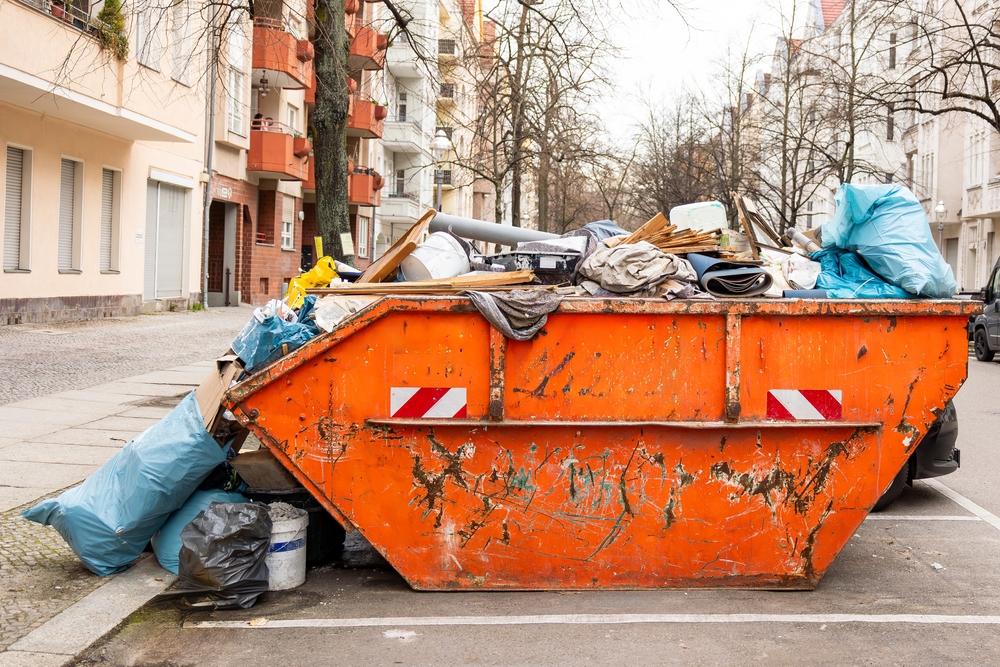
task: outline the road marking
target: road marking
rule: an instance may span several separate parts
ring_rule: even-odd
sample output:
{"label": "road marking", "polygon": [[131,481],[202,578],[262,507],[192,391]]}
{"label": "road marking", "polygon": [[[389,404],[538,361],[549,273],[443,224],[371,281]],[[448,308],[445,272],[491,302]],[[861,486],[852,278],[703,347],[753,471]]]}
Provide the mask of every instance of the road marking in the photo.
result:
{"label": "road marking", "polygon": [[410,617],[303,619],[236,621],[207,621],[183,624],[184,629],[264,629],[321,628],[464,626],[563,625],[683,624],[773,623],[808,624],[873,623],[984,625],[1000,625],[1000,616],[893,614],[631,614],[570,614],[565,615],[476,616]]}
{"label": "road marking", "polygon": [[984,520],[977,516],[955,516],[933,515],[868,515],[865,520],[869,521],[981,521]]}
{"label": "road marking", "polygon": [[934,478],[919,480],[923,483],[929,486],[940,494],[946,497],[956,503],[999,530],[1000,530],[1000,518],[968,499],[958,493],[935,479]]}

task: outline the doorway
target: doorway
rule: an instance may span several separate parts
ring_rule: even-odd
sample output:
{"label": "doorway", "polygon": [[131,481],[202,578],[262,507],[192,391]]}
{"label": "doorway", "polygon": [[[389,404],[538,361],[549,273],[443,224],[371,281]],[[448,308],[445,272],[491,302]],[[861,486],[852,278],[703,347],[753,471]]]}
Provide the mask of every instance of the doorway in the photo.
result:
{"label": "doorway", "polygon": [[236,290],[236,243],[237,205],[219,201],[213,201],[210,207],[209,226],[208,273],[208,307],[235,306],[239,304],[239,294]]}

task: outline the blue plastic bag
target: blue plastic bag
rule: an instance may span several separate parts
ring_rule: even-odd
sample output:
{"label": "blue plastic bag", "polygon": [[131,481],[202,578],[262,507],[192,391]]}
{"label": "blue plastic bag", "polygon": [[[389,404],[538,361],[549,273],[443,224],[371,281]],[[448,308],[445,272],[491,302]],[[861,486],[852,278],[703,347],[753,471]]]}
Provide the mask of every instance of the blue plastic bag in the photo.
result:
{"label": "blue plastic bag", "polygon": [[307,296],[299,314],[299,321],[294,323],[287,322],[278,316],[271,314],[259,320],[256,313],[232,343],[232,349],[245,364],[245,369],[249,374],[254,372],[301,346],[320,333],[320,329],[309,317],[315,306],[316,296]]}
{"label": "blue plastic bag", "polygon": [[814,288],[827,291],[827,298],[850,299],[903,299],[916,297],[899,287],[888,283],[869,269],[859,255],[834,247],[829,247],[812,254],[812,259],[820,263],[822,267]]}
{"label": "blue plastic bag", "polygon": [[220,489],[196,490],[180,508],[173,512],[162,526],[151,538],[151,542],[154,552],[161,567],[177,575],[179,564],[179,552],[182,545],[181,534],[182,529],[213,502],[228,503],[246,503],[247,499],[241,494]]}
{"label": "blue plastic bag", "polygon": [[833,246],[860,254],[874,271],[888,282],[912,294],[936,298],[948,298],[955,294],[957,287],[951,268],[945,261],[935,243],[922,206],[908,189],[898,184],[876,185],[855,185],[846,183],[841,185],[835,197],[837,208],[832,220],[824,226],[822,235],[824,246]]}
{"label": "blue plastic bag", "polygon": [[88,569],[102,577],[123,570],[139,556],[153,535],[173,512],[183,505],[210,471],[225,460],[224,451],[206,429],[193,391],[178,406],[156,424],[134,438],[117,454],[81,484],[22,513],[26,519],[55,527]]}

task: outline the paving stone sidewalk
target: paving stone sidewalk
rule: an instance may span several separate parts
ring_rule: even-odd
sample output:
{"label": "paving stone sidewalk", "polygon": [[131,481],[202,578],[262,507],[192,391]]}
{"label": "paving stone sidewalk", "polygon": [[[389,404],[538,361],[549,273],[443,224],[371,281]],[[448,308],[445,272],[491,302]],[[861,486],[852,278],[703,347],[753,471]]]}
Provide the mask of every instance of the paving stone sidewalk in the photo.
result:
{"label": "paving stone sidewalk", "polygon": [[77,484],[112,457],[130,439],[156,422],[198,385],[250,316],[251,309],[244,307],[198,313],[149,316],[143,318],[45,325],[46,334],[0,326],[0,577],[0,665],[8,646],[108,582],[88,571],[54,529],[24,520],[19,513],[40,500]]}

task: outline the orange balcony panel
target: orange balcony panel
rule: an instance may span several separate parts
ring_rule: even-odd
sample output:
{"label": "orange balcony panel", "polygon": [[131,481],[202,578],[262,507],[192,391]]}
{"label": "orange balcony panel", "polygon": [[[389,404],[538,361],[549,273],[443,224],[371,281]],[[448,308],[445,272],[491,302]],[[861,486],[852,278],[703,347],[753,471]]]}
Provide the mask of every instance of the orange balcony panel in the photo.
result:
{"label": "orange balcony panel", "polygon": [[307,174],[305,179],[302,184],[303,191],[308,191],[315,192],[315,159],[311,154],[306,164],[306,170]]}
{"label": "orange balcony panel", "polygon": [[381,204],[380,189],[376,189],[376,180],[382,178],[370,174],[358,173],[349,174],[348,185],[349,192],[348,197],[348,203],[354,205],[369,206],[376,207]]}
{"label": "orange balcony panel", "polygon": [[317,87],[317,78],[314,68],[311,75],[309,87],[305,90],[305,104],[315,104]]}
{"label": "orange balcony panel", "polygon": [[[308,176],[304,158],[295,155],[296,138],[289,134],[277,131],[251,130],[250,147],[247,156],[247,171],[255,173],[258,177],[282,180],[303,181]],[[302,148],[300,141],[300,153]]]}
{"label": "orange balcony panel", "polygon": [[387,44],[386,37],[367,27],[361,27],[356,30],[350,45],[348,60],[348,67],[352,70],[380,70],[384,68]]}
{"label": "orange balcony panel", "polygon": [[313,62],[313,54],[312,45],[306,40],[298,40],[290,33],[280,29],[263,25],[255,25],[252,52],[252,66],[255,71],[254,76],[255,83],[259,82],[261,76],[266,76],[270,86],[275,88],[296,89],[307,88],[312,80]]}
{"label": "orange balcony panel", "polygon": [[376,106],[373,102],[359,98],[354,98],[352,111],[348,118],[347,135],[366,139],[381,138],[383,133],[384,118],[376,119]]}

